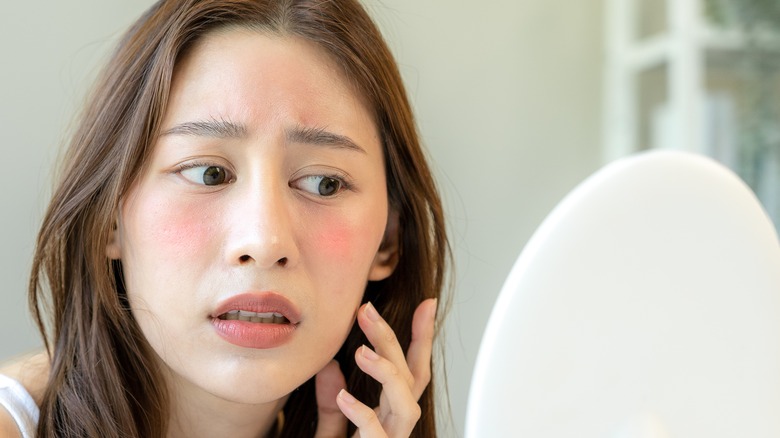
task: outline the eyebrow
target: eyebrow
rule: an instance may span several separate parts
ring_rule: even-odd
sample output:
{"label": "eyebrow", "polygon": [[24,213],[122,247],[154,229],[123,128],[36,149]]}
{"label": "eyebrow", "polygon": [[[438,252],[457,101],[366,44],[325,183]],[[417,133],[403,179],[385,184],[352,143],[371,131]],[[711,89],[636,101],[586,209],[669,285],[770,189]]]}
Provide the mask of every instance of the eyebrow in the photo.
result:
{"label": "eyebrow", "polygon": [[225,120],[211,119],[213,120],[187,122],[178,124],[162,133],[161,136],[171,135],[194,136],[221,138],[241,138],[247,136],[247,130],[244,125],[238,124]]}
{"label": "eyebrow", "polygon": [[287,141],[291,143],[298,143],[318,145],[340,148],[366,153],[366,151],[356,143],[346,136],[333,133],[328,131],[323,128],[309,127],[298,127],[287,131]]}
{"label": "eyebrow", "polygon": [[[177,125],[163,132],[161,136],[174,135],[208,137],[217,138],[242,138],[246,136],[248,131],[246,126],[225,120],[213,119],[212,120],[185,122]],[[297,127],[286,131],[286,138],[288,142],[318,145],[351,150],[366,153],[365,150],[347,136],[333,133],[319,127]]]}

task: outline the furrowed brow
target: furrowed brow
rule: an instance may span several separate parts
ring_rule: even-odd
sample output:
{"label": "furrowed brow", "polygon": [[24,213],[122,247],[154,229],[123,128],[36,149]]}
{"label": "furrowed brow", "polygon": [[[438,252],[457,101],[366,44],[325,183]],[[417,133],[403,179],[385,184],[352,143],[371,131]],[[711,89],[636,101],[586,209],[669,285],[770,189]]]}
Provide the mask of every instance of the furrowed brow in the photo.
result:
{"label": "furrowed brow", "polygon": [[213,119],[214,120],[185,122],[177,125],[163,132],[162,136],[171,135],[194,136],[220,138],[241,138],[246,136],[247,130],[244,125],[234,123],[229,121]]}
{"label": "furrowed brow", "polygon": [[367,153],[364,149],[348,137],[330,132],[322,128],[298,127],[287,132],[287,140],[291,143],[296,143],[309,144],[357,151],[363,153]]}

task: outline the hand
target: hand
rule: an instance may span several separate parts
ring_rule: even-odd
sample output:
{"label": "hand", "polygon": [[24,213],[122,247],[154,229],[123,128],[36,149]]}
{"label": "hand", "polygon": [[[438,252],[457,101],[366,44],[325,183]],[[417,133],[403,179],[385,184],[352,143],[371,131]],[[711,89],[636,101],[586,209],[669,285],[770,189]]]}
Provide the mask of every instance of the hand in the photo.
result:
{"label": "hand", "polygon": [[431,378],[431,357],[436,307],[436,299],[427,299],[416,308],[412,323],[412,338],[406,357],[394,333],[369,302],[359,309],[357,319],[359,325],[376,351],[366,346],[359,347],[355,354],[355,359],[359,368],[381,383],[383,388],[378,406],[372,409],[356,399],[345,390],[345,380],[336,362],[332,361],[316,375],[316,395],[319,419],[315,438],[346,437],[347,418],[358,427],[356,435],[363,438],[408,437],[420,417],[419,399]]}

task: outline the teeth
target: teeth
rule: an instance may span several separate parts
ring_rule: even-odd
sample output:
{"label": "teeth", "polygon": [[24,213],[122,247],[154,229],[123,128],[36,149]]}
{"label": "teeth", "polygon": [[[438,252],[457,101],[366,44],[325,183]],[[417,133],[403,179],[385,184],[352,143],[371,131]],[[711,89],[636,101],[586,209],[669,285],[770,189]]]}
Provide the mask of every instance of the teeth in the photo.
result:
{"label": "teeth", "polygon": [[289,323],[289,320],[279,313],[275,312],[259,313],[242,310],[231,310],[224,314],[219,316],[220,319],[225,320],[238,320],[256,323],[274,323],[278,324],[285,323]]}

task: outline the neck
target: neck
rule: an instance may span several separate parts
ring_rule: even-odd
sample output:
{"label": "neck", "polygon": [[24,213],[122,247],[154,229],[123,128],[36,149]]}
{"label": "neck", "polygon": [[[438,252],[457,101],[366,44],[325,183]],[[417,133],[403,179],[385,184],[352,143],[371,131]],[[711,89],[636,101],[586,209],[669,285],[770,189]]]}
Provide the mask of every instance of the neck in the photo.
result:
{"label": "neck", "polygon": [[287,397],[272,402],[261,404],[247,404],[226,400],[205,392],[188,383],[180,380],[174,384],[170,384],[170,416],[167,438],[228,436],[232,438],[261,438],[275,436],[277,418],[286,401]]}

